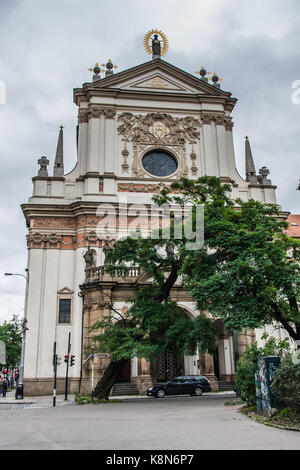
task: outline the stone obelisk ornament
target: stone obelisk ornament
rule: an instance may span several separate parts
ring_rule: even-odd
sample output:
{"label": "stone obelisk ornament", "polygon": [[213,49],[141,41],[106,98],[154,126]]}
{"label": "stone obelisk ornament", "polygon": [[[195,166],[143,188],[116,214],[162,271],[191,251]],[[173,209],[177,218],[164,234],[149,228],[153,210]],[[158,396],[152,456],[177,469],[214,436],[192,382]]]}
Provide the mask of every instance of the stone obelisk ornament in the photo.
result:
{"label": "stone obelisk ornament", "polygon": [[167,38],[163,32],[154,28],[147,33],[146,34],[144,38],[144,46],[148,54],[152,55],[153,60],[154,59],[158,59],[165,55],[167,51],[168,47],[168,42]]}

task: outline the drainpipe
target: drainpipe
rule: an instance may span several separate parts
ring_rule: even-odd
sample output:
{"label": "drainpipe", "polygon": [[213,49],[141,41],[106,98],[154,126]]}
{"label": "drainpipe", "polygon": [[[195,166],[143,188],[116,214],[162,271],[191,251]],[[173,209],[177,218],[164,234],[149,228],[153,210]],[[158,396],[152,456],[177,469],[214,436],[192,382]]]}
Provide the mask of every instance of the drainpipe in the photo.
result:
{"label": "drainpipe", "polygon": [[82,368],[83,350],[83,336],[84,318],[84,295],[82,292],[78,292],[78,295],[81,299],[82,297],[82,319],[81,344],[80,364],[80,373],[79,388],[78,393],[80,393],[82,377]]}

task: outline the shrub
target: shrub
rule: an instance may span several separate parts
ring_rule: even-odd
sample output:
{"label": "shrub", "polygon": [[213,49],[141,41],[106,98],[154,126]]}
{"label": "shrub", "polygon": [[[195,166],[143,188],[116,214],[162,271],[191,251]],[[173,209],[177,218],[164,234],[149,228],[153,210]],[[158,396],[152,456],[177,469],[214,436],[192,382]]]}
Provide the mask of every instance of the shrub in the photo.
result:
{"label": "shrub", "polygon": [[91,403],[92,401],[91,396],[82,394],[76,394],[75,397],[75,402],[78,404],[83,405],[81,404]]}
{"label": "shrub", "polygon": [[258,348],[257,343],[255,343],[249,346],[248,346],[243,355],[238,362],[238,370],[236,380],[237,386],[240,392],[242,400],[246,402],[248,406],[253,406],[256,402],[256,396],[254,376],[257,369],[257,359],[261,356],[260,352],[260,348]]}
{"label": "shrub", "polygon": [[115,399],[103,400],[95,398],[92,400],[91,395],[85,394],[77,394],[79,393],[75,394],[75,402],[80,405],[94,403],[92,404],[107,403],[120,403],[123,401],[121,400]]}
{"label": "shrub", "polygon": [[297,410],[300,410],[300,363],[294,364],[289,356],[282,361],[280,366],[275,375],[272,386],[272,392],[277,399],[282,402],[288,405]]}
{"label": "shrub", "polygon": [[279,413],[279,416],[283,417],[290,416],[292,413],[292,409],[290,408],[286,408],[282,409]]}
{"label": "shrub", "polygon": [[259,348],[256,342],[248,346],[242,356],[239,360],[237,366],[237,372],[236,383],[241,395],[242,400],[246,402],[248,406],[254,406],[256,402],[255,373],[258,368],[258,358],[271,355],[278,355],[282,358],[285,356],[289,349],[289,343],[287,339],[282,341],[276,341],[276,339],[266,334],[261,338],[266,340],[264,347]]}

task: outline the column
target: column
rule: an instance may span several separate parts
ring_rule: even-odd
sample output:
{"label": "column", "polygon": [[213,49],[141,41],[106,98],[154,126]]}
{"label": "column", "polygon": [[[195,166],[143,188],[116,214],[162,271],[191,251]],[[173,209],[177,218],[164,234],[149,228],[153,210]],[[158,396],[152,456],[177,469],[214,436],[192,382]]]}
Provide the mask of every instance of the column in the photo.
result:
{"label": "column", "polygon": [[105,115],[105,147],[104,164],[103,187],[103,192],[106,194],[115,194],[115,180],[114,169],[116,156],[115,153],[115,117],[116,111],[112,108],[105,108],[103,111]]}
{"label": "column", "polygon": [[213,143],[213,136],[211,122],[212,124],[213,115],[208,114],[204,114],[201,116],[203,124],[203,133],[204,151],[204,155],[206,175],[211,176],[218,176],[218,169],[216,165],[217,161],[216,161]]}
{"label": "column", "polygon": [[99,156],[100,132],[100,120],[99,120],[101,109],[95,106],[92,106],[89,111],[88,134],[88,151],[87,168],[87,172],[99,172],[98,162],[99,160],[98,154]]}
{"label": "column", "polygon": [[232,178],[235,181],[238,176],[239,180],[241,178],[238,174],[236,167],[235,155],[234,148],[233,135],[232,130],[233,124],[231,120],[231,118],[227,118],[226,121],[226,146],[228,162],[228,176]]}
{"label": "column", "polygon": [[87,170],[87,165],[86,167],[87,162],[88,142],[88,113],[87,109],[79,109],[78,120],[78,155],[79,173],[79,177],[85,174]]}
{"label": "column", "polygon": [[150,362],[147,360],[143,358],[139,358],[138,363],[138,369],[137,384],[137,388],[140,395],[144,395],[145,394],[147,389],[153,385],[152,379],[150,373]]}
{"label": "column", "polygon": [[212,391],[217,391],[218,389],[218,384],[217,379],[214,373],[214,364],[213,355],[212,355],[208,353],[204,353],[199,356],[200,370],[200,374],[206,376],[210,382],[211,387]]}
{"label": "column", "polygon": [[221,115],[216,117],[216,127],[217,141],[218,155],[220,172],[220,176],[227,177],[229,176],[228,159],[227,154],[226,137],[224,123],[224,119],[223,115]]}

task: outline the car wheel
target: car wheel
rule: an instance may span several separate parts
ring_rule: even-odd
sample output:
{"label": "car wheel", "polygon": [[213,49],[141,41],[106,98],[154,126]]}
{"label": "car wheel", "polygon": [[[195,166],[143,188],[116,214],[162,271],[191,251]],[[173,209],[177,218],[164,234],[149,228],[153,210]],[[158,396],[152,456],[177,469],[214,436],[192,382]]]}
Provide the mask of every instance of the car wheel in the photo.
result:
{"label": "car wheel", "polygon": [[156,393],[156,397],[159,398],[164,398],[165,394],[164,390],[160,390]]}
{"label": "car wheel", "polygon": [[194,395],[199,396],[201,396],[203,393],[203,391],[201,387],[197,387],[196,389],[195,387],[194,394]]}

